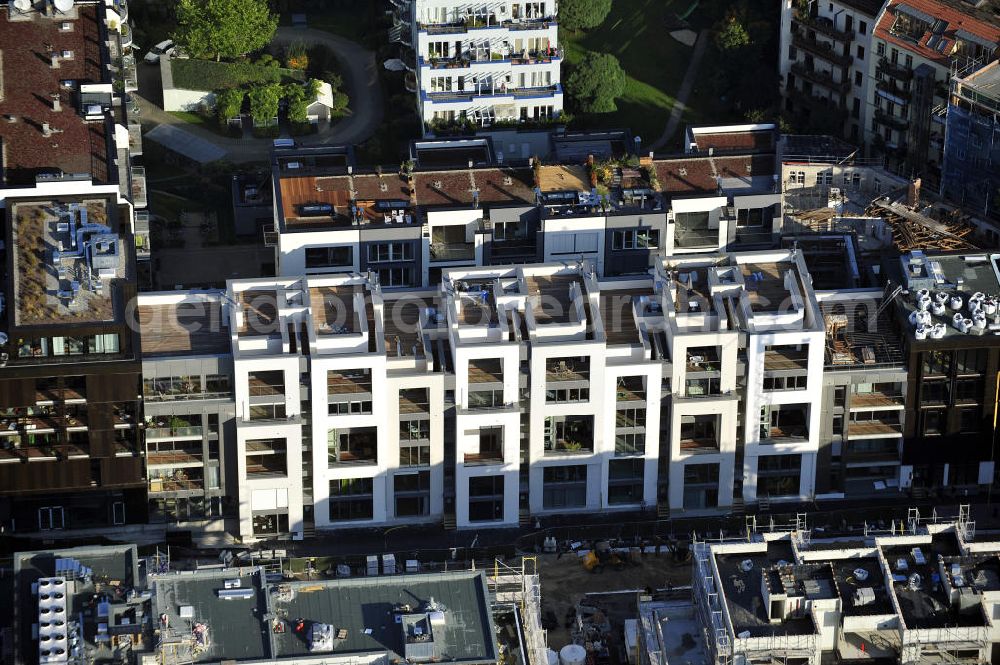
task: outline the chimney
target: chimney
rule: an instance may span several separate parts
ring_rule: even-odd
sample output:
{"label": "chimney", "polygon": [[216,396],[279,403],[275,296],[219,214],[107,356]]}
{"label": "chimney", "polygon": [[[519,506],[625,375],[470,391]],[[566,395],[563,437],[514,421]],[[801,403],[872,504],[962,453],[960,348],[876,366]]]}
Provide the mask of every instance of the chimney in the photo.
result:
{"label": "chimney", "polygon": [[52,131],[48,122],[42,122],[42,134],[46,137],[51,137]]}
{"label": "chimney", "polygon": [[59,93],[52,93],[51,95],[52,103],[52,107],[54,112],[61,112],[61,101]]}
{"label": "chimney", "polygon": [[53,50],[50,54],[50,67],[53,69],[57,69],[60,67],[59,58],[59,53]]}
{"label": "chimney", "polygon": [[920,203],[921,178],[915,178],[910,181],[907,191],[907,204],[909,207],[914,209],[918,207]]}

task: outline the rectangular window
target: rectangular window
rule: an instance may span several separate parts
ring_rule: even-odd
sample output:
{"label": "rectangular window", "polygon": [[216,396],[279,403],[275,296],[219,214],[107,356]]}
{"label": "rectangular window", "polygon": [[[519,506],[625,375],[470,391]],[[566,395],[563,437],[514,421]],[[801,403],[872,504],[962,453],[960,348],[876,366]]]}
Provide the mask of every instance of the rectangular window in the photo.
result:
{"label": "rectangular window", "polygon": [[863,21],[859,21],[859,26],[858,30],[860,34],[865,35],[867,32],[867,22]]}
{"label": "rectangular window", "polygon": [[308,269],[313,268],[336,267],[351,267],[353,264],[353,248],[349,246],[337,246],[333,247],[316,247],[306,248],[305,253],[305,267]]}
{"label": "rectangular window", "polygon": [[640,229],[638,230],[629,230],[615,231],[613,235],[612,248],[616,250],[649,249],[656,249],[659,245],[659,231],[654,229]]}
{"label": "rectangular window", "polygon": [[544,467],[543,472],[543,508],[550,509],[585,507],[586,503],[587,471],[586,465]]}
{"label": "rectangular window", "polygon": [[921,415],[921,433],[926,436],[931,435],[939,435],[943,433],[945,421],[945,411],[942,409],[929,409],[923,411]]}
{"label": "rectangular window", "polygon": [[329,481],[329,515],[330,521],[370,520],[373,516],[373,478],[356,478],[352,479],[342,479]]}
{"label": "rectangular window", "polygon": [[395,504],[395,513],[397,517],[406,517],[428,515],[430,511],[430,471],[420,471],[415,473],[408,473],[396,474],[393,479]]}
{"label": "rectangular window", "polygon": [[[862,86],[863,80],[863,73],[860,71],[855,71],[855,75],[854,79],[855,86],[859,87]],[[859,101],[858,99],[854,101]]]}
{"label": "rectangular window", "polygon": [[389,242],[387,243],[376,243],[368,245],[368,263],[399,261],[413,261],[413,247],[412,243],[404,242]]}
{"label": "rectangular window", "polygon": [[859,60],[863,60],[865,56],[865,50],[863,46],[861,45],[857,45],[856,49],[856,53],[857,57]]}
{"label": "rectangular window", "polygon": [[644,460],[640,458],[632,459],[614,459],[609,461],[608,503],[612,505],[629,504],[636,504],[643,501],[644,468]]}
{"label": "rectangular window", "polygon": [[495,521],[503,520],[504,515],[504,476],[480,476],[469,478],[469,522]]}

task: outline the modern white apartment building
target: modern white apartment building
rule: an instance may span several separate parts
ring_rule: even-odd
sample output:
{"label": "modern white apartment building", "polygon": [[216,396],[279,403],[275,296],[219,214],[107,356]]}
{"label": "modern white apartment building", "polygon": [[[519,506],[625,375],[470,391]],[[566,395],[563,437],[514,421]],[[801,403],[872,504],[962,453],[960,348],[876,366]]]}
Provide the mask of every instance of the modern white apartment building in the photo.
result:
{"label": "modern white apartment building", "polygon": [[823,321],[802,255],[795,249],[697,257],[673,257],[665,259],[655,275],[665,314],[664,328],[672,362],[671,391],[669,505],[672,511],[715,511],[762,498],[800,501],[814,496],[815,459],[818,448],[825,333]]}
{"label": "modern white apartment building", "polygon": [[456,2],[452,0],[394,0],[398,39],[415,50],[415,90],[425,128],[430,131],[439,126],[469,122],[484,128],[498,122],[522,123],[551,120],[559,116],[563,107],[563,94],[560,82],[561,52],[558,47],[557,4],[555,0],[531,1],[518,0],[506,1]]}

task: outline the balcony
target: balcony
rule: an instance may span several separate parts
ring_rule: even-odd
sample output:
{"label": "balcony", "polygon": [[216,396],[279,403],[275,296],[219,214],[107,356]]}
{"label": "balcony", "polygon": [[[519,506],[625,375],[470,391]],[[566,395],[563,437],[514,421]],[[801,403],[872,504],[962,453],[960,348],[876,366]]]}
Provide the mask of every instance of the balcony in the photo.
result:
{"label": "balcony", "polygon": [[593,453],[594,446],[593,416],[561,416],[547,418],[545,423],[544,442],[544,455],[577,454]]}
{"label": "balcony", "polygon": [[692,347],[687,350],[686,365],[687,372],[704,373],[717,373],[721,371],[721,362],[717,347]]}
{"label": "balcony", "polygon": [[148,206],[147,189],[147,185],[145,168],[140,166],[130,166],[130,183],[131,199],[135,207],[140,208],[144,208]]}
{"label": "balcony", "polygon": [[798,349],[792,347],[784,347],[777,346],[766,348],[764,356],[764,371],[788,371],[799,370],[803,371],[808,369],[808,348]]}
{"label": "balcony", "polygon": [[398,433],[400,443],[410,443],[430,440],[430,423],[426,420],[411,420],[400,422]]}
{"label": "balcony", "polygon": [[463,462],[468,465],[478,465],[501,464],[504,462],[502,450],[498,451],[488,451],[476,453],[465,453],[463,457]]}
{"label": "balcony", "polygon": [[893,82],[879,80],[876,83],[876,88],[877,90],[901,100],[905,103],[911,99],[911,92],[900,85]]}
{"label": "balcony", "polygon": [[285,395],[285,387],[282,380],[275,380],[269,377],[256,376],[251,374],[248,378],[248,395],[251,397],[277,397],[283,400]]}
{"label": "balcony", "polygon": [[59,388],[53,385],[40,387],[36,391],[36,404],[49,404],[58,402],[73,403],[81,403],[86,401],[86,396],[84,386],[76,387],[68,387]]}
{"label": "balcony", "polygon": [[890,115],[883,110],[876,108],[874,116],[877,122],[902,132],[906,132],[909,126],[906,119]]}
{"label": "balcony", "polygon": [[793,34],[792,43],[797,48],[804,50],[838,66],[845,67],[849,66],[853,63],[853,58],[850,54],[842,55],[837,53],[829,43],[820,41],[814,37],[810,37],[800,31]]}
{"label": "balcony", "polygon": [[149,225],[149,216],[147,211],[136,211],[135,215],[134,230],[135,228],[134,237],[137,261],[148,261],[151,257],[151,237]]}
{"label": "balcony", "polygon": [[327,386],[328,395],[372,395],[372,388],[371,371],[367,369],[359,369],[336,372],[332,371],[328,373]]}
{"label": "balcony", "polygon": [[504,402],[503,390],[475,390],[468,393],[468,410],[481,410],[504,409],[508,408],[512,406]]}
{"label": "balcony", "polygon": [[615,441],[615,457],[640,456],[645,455],[645,437],[642,433],[637,435],[617,435]]}
{"label": "balcony", "polygon": [[344,430],[332,430],[328,435],[328,463],[330,467],[347,464],[377,464],[377,429],[373,427],[363,427]]}
{"label": "balcony", "polygon": [[469,17],[464,20],[447,23],[428,24],[428,23],[419,24],[419,30],[431,35],[461,34],[471,30],[490,29],[504,29],[517,31],[526,30],[542,30],[556,25],[555,20],[550,18],[526,19],[509,19],[501,21],[497,19],[495,15]]}
{"label": "balcony", "polygon": [[502,370],[502,361],[495,359],[483,360],[471,361],[468,366],[468,381],[470,384],[477,383],[503,383]]}
{"label": "balcony", "polygon": [[851,441],[846,444],[843,453],[844,461],[848,463],[861,463],[894,462],[899,461],[899,445],[897,440],[883,439],[877,440],[863,440]]}
{"label": "balcony", "polygon": [[186,472],[181,469],[170,475],[159,477],[153,477],[149,479],[149,487],[148,491],[150,495],[168,493],[191,492],[200,492],[204,490],[204,483],[202,478],[198,477],[192,477]]}
{"label": "balcony", "polygon": [[852,393],[850,400],[849,411],[881,409],[900,409],[904,408],[904,399],[901,393],[897,392],[890,392],[876,391],[867,393]]}
{"label": "balcony", "polygon": [[174,416],[167,419],[159,419],[155,418],[147,420],[147,427],[144,435],[147,440],[160,439],[201,438],[204,433],[204,426],[194,425],[189,421],[183,418]]}
{"label": "balcony", "polygon": [[616,389],[616,403],[643,402],[646,400],[646,393],[644,389],[642,377],[622,377],[618,382]]}
{"label": "balcony", "polygon": [[646,423],[645,412],[644,408],[636,409],[624,409],[616,411],[615,424],[616,428],[644,428]]}
{"label": "balcony", "polygon": [[428,391],[425,389],[405,389],[399,391],[399,414],[404,415],[418,414],[429,415],[429,404]]}
{"label": "balcony", "polygon": [[902,424],[898,415],[894,412],[889,412],[893,415],[886,414],[879,418],[860,420],[852,420],[848,423],[847,440],[867,438],[896,438],[902,436]]}
{"label": "balcony", "polygon": [[471,260],[475,259],[475,245],[471,238],[468,225],[439,226],[432,229],[430,247],[430,258],[434,261],[448,261]]}
{"label": "balcony", "polygon": [[853,38],[853,33],[848,31],[842,31],[836,28],[830,19],[822,17],[815,17],[803,15],[795,18],[799,25],[814,29],[815,31],[842,42],[849,43]]}
{"label": "balcony", "polygon": [[849,91],[851,85],[849,80],[835,81],[831,71],[812,69],[801,63],[794,63],[791,67],[791,71],[797,76],[805,80],[821,86],[838,93],[845,94]]}
{"label": "balcony", "polygon": [[585,360],[559,358],[561,359],[551,359],[546,361],[546,383],[582,382],[589,383],[589,363]]}
{"label": "balcony", "polygon": [[762,443],[787,443],[807,439],[809,435],[808,424],[809,406],[800,404],[789,404],[785,405],[771,405],[765,408],[760,426],[759,435]]}
{"label": "balcony", "polygon": [[878,62],[877,67],[877,73],[885,74],[891,77],[907,81],[911,79],[914,72],[910,69],[898,64],[893,64],[887,57],[881,57]]}
{"label": "balcony", "polygon": [[462,91],[445,91],[424,93],[426,98],[432,102],[472,102],[480,98],[493,97],[518,97],[522,98],[541,97],[549,97],[562,91],[558,84],[545,86],[518,88],[507,87],[504,82],[499,85],[483,85],[476,90]]}
{"label": "balcony", "polygon": [[193,448],[163,451],[150,450],[146,456],[147,462],[147,466],[170,466],[193,465],[200,465],[203,461],[201,447]]}

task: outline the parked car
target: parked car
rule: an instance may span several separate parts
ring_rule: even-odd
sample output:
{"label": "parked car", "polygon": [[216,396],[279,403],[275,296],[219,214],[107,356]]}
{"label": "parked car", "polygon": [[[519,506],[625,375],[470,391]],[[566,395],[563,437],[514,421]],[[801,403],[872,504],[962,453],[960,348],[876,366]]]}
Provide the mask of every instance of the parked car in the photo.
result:
{"label": "parked car", "polygon": [[174,49],[174,42],[168,39],[153,46],[144,57],[145,62],[151,64],[155,64],[159,62],[161,55],[168,55]]}

